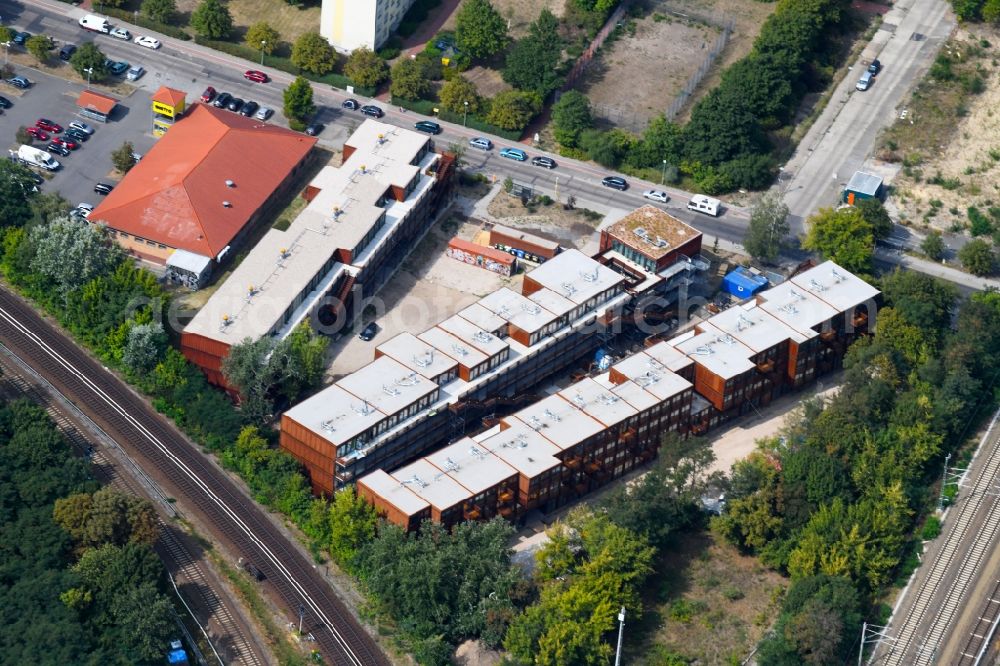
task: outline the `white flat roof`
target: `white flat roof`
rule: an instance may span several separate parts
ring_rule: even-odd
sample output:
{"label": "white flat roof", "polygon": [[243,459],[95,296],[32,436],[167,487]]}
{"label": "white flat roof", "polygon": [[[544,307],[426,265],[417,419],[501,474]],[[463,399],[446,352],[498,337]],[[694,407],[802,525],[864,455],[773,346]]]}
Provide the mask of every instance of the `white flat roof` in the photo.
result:
{"label": "white flat roof", "polygon": [[606,267],[575,249],[568,249],[542,264],[529,273],[528,277],[535,282],[562,295],[578,305],[584,303],[604,291],[624,281],[624,276]]}
{"label": "white flat roof", "polygon": [[536,429],[538,433],[561,449],[565,450],[604,430],[605,426],[575,406],[558,394],[547,397],[517,412],[515,416],[530,428]]}
{"label": "white flat roof", "polygon": [[508,463],[521,474],[529,478],[533,478],[560,465],[561,461],[557,456],[560,449],[515,416],[503,418],[503,422],[507,427],[482,441],[481,445],[489,449],[494,455]]}
{"label": "white flat roof", "polygon": [[880,293],[876,288],[831,261],[827,261],[792,278],[790,281],[807,290],[842,313],[873,299]]}
{"label": "white flat roof", "polygon": [[764,310],[757,308],[755,303],[751,301],[747,304],[728,308],[707,320],[718,329],[729,334],[756,352],[762,352],[784,343],[790,339],[798,343],[805,339],[795,330],[776,319]]}
{"label": "white flat roof", "polygon": [[402,468],[395,470],[391,475],[398,483],[402,483],[418,496],[440,511],[444,511],[465,501],[471,497],[471,492],[425,459],[421,458]]}
{"label": "white flat roof", "polygon": [[384,420],[388,416],[369,404],[366,404],[363,400],[334,384],[290,408],[284,413],[290,418],[320,437],[336,445],[345,443]]}
{"label": "white flat roof", "polygon": [[385,414],[394,415],[423,398],[438,391],[437,384],[387,356],[382,356],[353,373],[345,376],[336,382],[336,385],[372,405]]}
{"label": "white flat roof", "polygon": [[710,329],[675,344],[676,348],[690,357],[696,363],[703,366],[712,373],[725,379],[733,378],[754,368],[754,364],[748,360],[755,353],[734,338],[703,322],[701,326]]}
{"label": "white flat roof", "polygon": [[641,387],[640,385],[632,381],[626,381],[617,385],[612,384],[608,377],[608,372],[594,378],[600,385],[606,388],[616,396],[626,401],[632,406],[640,411],[644,411],[653,407],[661,402],[655,395]]}
{"label": "white flat roof", "polygon": [[558,319],[557,315],[547,310],[536,302],[517,293],[505,286],[478,300],[479,304],[512,324],[521,330],[531,334]]}
{"label": "white flat roof", "polygon": [[490,358],[478,349],[439,327],[434,327],[421,333],[417,337],[422,341],[433,346],[456,361],[460,365],[467,368],[473,368],[486,361]]}
{"label": "white flat roof", "polygon": [[587,377],[564,389],[558,394],[575,407],[581,410],[607,427],[613,426],[639,413],[634,407],[591,378]]}
{"label": "white flat roof", "polygon": [[653,395],[660,401],[666,400],[683,391],[692,387],[691,383],[682,377],[672,372],[647,353],[643,351],[622,360],[611,367]]}
{"label": "white flat roof", "polygon": [[408,516],[412,516],[429,507],[429,503],[411,491],[407,486],[402,484],[383,470],[378,469],[358,480],[383,499]]}
{"label": "white flat roof", "polygon": [[531,294],[528,298],[537,303],[547,310],[558,316],[562,316],[571,312],[574,308],[576,304],[558,293],[547,288],[543,288]]}
{"label": "white flat roof", "polygon": [[807,337],[814,337],[817,333],[814,328],[832,320],[839,313],[832,306],[818,298],[806,289],[791,282],[786,281],[770,289],[759,293],[759,307]]}
{"label": "white flat roof", "polygon": [[489,332],[496,331],[506,331],[507,321],[501,318],[491,311],[484,307],[478,302],[476,302],[459,311],[458,315],[482,329]]}
{"label": "white flat roof", "polygon": [[412,177],[409,169],[404,169],[397,178],[392,167],[409,166],[430,139],[427,135],[413,130],[405,129],[371,119],[366,119],[344,143],[355,150],[349,159],[359,156],[365,159],[358,164],[364,164],[369,169],[380,170],[385,174],[384,178],[388,184],[404,186]]}
{"label": "white flat roof", "polygon": [[668,342],[661,341],[643,350],[644,353],[653,359],[662,366],[673,372],[678,372],[690,366],[693,362],[689,357],[679,351]]}
{"label": "white flat roof", "polygon": [[491,357],[496,356],[509,347],[507,342],[461,317],[456,315],[449,318],[439,323],[438,327],[450,333],[467,344],[476,348]]}
{"label": "white flat roof", "polygon": [[452,478],[470,491],[471,495],[475,496],[517,474],[517,470],[491,453],[484,447],[467,437],[426,457],[434,466],[445,472]]}
{"label": "white flat roof", "polygon": [[378,351],[394,359],[399,363],[429,379],[433,379],[457,367],[457,362],[449,356],[443,353],[432,345],[419,339],[410,332],[404,332],[397,335],[376,347]]}

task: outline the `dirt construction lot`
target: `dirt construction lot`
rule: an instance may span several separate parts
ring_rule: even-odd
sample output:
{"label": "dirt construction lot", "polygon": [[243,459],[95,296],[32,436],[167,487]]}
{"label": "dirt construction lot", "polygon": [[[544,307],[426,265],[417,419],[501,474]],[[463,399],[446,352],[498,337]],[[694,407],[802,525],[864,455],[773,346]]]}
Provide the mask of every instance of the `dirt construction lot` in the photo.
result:
{"label": "dirt construction lot", "polygon": [[[721,32],[720,25],[732,19],[734,27],[728,42],[698,90],[707,90],[716,83],[719,68],[740,58],[749,51],[761,24],[773,9],[774,4],[740,0],[700,0],[685,2],[650,2],[643,17],[634,19],[635,35],[624,32],[594,60],[578,88],[590,97],[596,116],[639,132],[649,119],[665,111],[679,94],[688,80],[702,65]],[[621,81],[628,81],[627,95]]]}

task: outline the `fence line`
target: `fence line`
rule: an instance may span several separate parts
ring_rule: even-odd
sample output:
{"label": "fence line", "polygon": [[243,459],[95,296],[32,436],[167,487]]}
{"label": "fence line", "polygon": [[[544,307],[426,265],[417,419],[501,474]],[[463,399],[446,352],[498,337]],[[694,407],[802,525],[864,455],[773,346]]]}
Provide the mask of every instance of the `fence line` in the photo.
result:
{"label": "fence line", "polygon": [[631,4],[631,0],[623,0],[620,5],[616,8],[604,25],[578,59],[566,78],[562,91],[570,90],[586,70],[594,56],[620,21]]}
{"label": "fence line", "polygon": [[666,9],[667,13],[684,18],[694,17],[698,21],[720,27],[722,31],[718,36],[696,72],[691,75],[681,90],[667,109],[665,113],[667,120],[674,120],[694,92],[711,69],[716,59],[725,47],[734,27],[734,22],[732,18],[725,19],[723,24],[719,25],[715,17],[710,18],[693,12],[682,12]]}

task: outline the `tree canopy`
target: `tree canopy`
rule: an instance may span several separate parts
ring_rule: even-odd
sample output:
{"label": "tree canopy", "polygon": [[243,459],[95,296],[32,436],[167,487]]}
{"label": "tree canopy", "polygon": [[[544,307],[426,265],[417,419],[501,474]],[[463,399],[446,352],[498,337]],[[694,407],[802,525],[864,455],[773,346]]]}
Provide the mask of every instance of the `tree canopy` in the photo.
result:
{"label": "tree canopy", "polygon": [[996,257],[992,248],[985,240],[976,238],[970,241],[959,250],[958,258],[964,268],[973,274],[979,276],[989,276],[995,271]]}
{"label": "tree canopy", "polygon": [[459,75],[443,83],[439,93],[440,103],[444,109],[457,113],[464,113],[466,109],[465,103],[468,102],[468,113],[477,113],[482,110],[482,100],[475,85],[463,76]]}
{"label": "tree canopy", "polygon": [[385,60],[370,49],[363,46],[353,50],[348,57],[344,67],[344,73],[355,85],[371,88],[375,88],[389,77],[389,67]]}
{"label": "tree canopy", "polygon": [[541,109],[542,100],[536,93],[511,90],[499,93],[493,98],[487,118],[488,122],[507,130],[522,130]]}
{"label": "tree canopy", "polygon": [[851,272],[866,274],[871,273],[875,239],[871,224],[864,217],[857,207],[847,207],[836,210],[829,208],[822,208],[807,219],[808,231],[803,243],[804,248],[817,252],[825,259],[832,260]]}
{"label": "tree canopy", "polygon": [[502,51],[508,45],[507,23],[488,0],[464,0],[456,16],[455,36],[457,47],[463,52],[474,58],[487,58]]}
{"label": "tree canopy", "polygon": [[170,24],[176,15],[177,11],[175,0],[143,0],[141,4],[141,13],[148,18],[161,23]]}
{"label": "tree canopy", "polygon": [[765,193],[757,198],[751,209],[750,219],[743,244],[752,257],[760,261],[773,264],[777,261],[785,238],[789,234],[788,215],[788,207],[784,203],[780,194],[776,193]]}
{"label": "tree canopy", "polygon": [[249,26],[244,36],[244,42],[248,47],[258,51],[262,51],[266,54],[272,54],[280,44],[280,35],[278,31],[267,22],[261,21]]}
{"label": "tree canopy", "polygon": [[219,0],[202,0],[191,16],[190,21],[191,26],[200,34],[211,39],[226,39],[234,28],[234,21],[227,6]]}
{"label": "tree canopy", "polygon": [[292,121],[302,122],[311,117],[315,110],[313,102],[313,92],[310,82],[303,77],[299,76],[286,88],[283,94],[284,105],[283,110],[285,117]]}
{"label": "tree canopy", "polygon": [[562,59],[562,40],[558,31],[558,19],[545,7],[537,19],[531,24],[528,35],[516,42],[507,54],[505,67],[502,73],[504,80],[520,90],[534,91],[544,98],[551,92],[558,88],[562,81],[559,70]]}
{"label": "tree canopy", "polygon": [[561,95],[558,101],[553,105],[552,110],[553,131],[555,139],[563,146],[572,148],[578,145],[580,134],[592,126],[592,120],[589,101],[585,95],[575,90],[569,90]]}
{"label": "tree canopy", "polygon": [[429,96],[432,89],[431,82],[425,75],[424,71],[419,62],[406,58],[402,58],[392,67],[390,91],[393,96],[408,100],[418,100]]}
{"label": "tree canopy", "polygon": [[98,83],[104,80],[108,75],[105,65],[106,55],[92,42],[85,42],[79,46],[70,58],[70,65],[84,80],[88,80],[93,83]]}
{"label": "tree canopy", "polygon": [[27,167],[19,163],[8,160],[0,160],[0,219],[4,220],[6,225],[15,226],[20,226],[29,220],[32,215],[32,208],[30,202],[37,197],[33,172]]}
{"label": "tree canopy", "polygon": [[299,36],[294,43],[291,55],[292,63],[303,70],[319,75],[323,75],[333,70],[337,62],[337,55],[328,41],[317,32],[308,32]]}

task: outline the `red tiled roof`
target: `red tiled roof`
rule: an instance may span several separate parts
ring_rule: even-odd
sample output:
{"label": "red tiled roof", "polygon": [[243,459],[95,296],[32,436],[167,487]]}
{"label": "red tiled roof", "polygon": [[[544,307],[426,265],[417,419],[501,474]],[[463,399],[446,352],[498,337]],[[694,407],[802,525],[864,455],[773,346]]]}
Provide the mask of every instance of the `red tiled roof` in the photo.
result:
{"label": "red tiled roof", "polygon": [[316,143],[315,138],[200,104],[195,104],[188,113],[167,132],[92,213],[91,219],[103,221],[116,230],[213,258],[228,245]]}
{"label": "red tiled roof", "polygon": [[185,100],[185,93],[162,85],[151,97],[152,101],[161,103],[173,107],[175,107]]}
{"label": "red tiled roof", "polygon": [[108,116],[118,102],[115,98],[90,91],[85,89],[80,95],[77,101],[78,107],[93,110]]}

